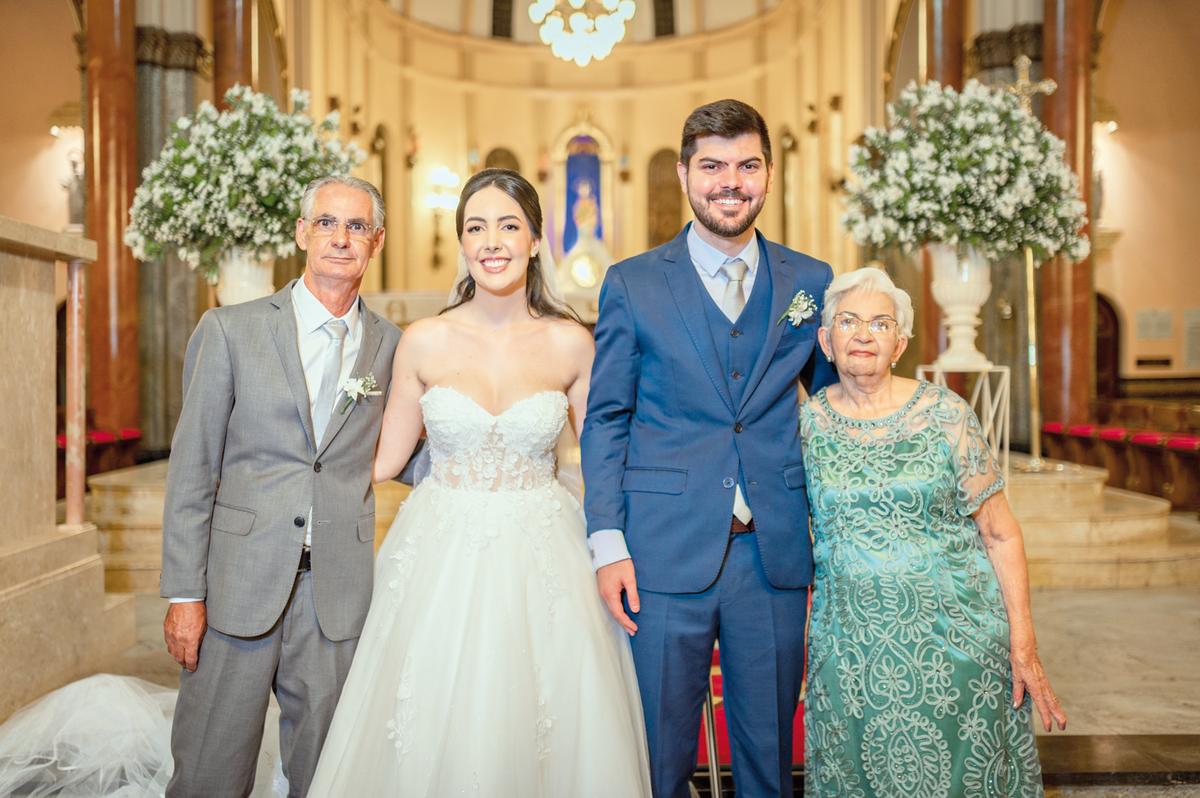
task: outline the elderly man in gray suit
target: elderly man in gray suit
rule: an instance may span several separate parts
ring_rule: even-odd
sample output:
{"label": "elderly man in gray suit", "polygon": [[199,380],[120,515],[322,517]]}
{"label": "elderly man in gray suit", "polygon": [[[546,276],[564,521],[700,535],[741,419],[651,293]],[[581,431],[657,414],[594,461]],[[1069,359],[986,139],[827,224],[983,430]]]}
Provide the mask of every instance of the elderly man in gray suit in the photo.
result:
{"label": "elderly man in gray suit", "polygon": [[294,797],[306,793],[367,613],[372,588],[375,523],[372,466],[399,329],[367,308],[357,294],[367,265],[384,245],[384,205],[375,186],[352,177],[329,177],[312,182],[305,190],[294,237],[306,256],[305,274],[272,296],[206,312],[189,342],[184,367],[184,404],[172,444],[163,527],[162,595],[172,600],[163,627],[168,650],[183,668],[171,742],[175,765],[167,796],[246,796],[252,789],[270,691],[279,700],[282,767]]}

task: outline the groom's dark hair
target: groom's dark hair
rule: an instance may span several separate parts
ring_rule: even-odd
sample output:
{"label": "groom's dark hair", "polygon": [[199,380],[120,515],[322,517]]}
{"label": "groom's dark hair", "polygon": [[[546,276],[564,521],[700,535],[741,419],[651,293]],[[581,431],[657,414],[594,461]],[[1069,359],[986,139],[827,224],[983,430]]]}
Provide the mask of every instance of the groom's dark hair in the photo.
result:
{"label": "groom's dark hair", "polygon": [[772,163],[771,146],[767,125],[759,112],[749,105],[736,99],[723,99],[697,108],[689,115],[684,124],[680,152],[680,161],[686,168],[696,150],[696,140],[701,137],[716,136],[723,138],[732,138],[751,133],[757,133],[761,140],[762,149],[767,165]]}

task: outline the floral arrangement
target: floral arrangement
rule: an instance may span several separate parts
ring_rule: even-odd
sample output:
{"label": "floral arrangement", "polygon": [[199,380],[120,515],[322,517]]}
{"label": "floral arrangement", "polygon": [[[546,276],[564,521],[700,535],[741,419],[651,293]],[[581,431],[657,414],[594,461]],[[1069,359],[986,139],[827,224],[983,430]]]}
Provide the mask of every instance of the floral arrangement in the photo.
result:
{"label": "floral arrangement", "polygon": [[868,128],[862,144],[851,147],[850,162],[855,180],[848,192],[848,210],[840,221],[860,245],[898,246],[908,253],[928,242],[975,246],[990,260],[999,260],[1028,245],[1041,261],[1062,253],[1077,261],[1087,257],[1090,243],[1080,231],[1087,221],[1085,204],[1080,200],[1079,179],[1063,159],[1065,144],[1028,113],[1010,93],[971,80],[961,92],[934,82],[910,84],[888,108],[888,128]]}
{"label": "floral arrangement", "polygon": [[302,191],[309,181],[328,174],[345,174],[366,157],[358,145],[343,146],[335,136],[339,122],[335,111],[318,123],[308,116],[309,93],[293,89],[291,95],[292,113],[281,111],[270,97],[237,84],[224,95],[229,109],[220,112],[205,100],[193,115],[180,118],[168,133],[168,139],[157,159],[143,170],[141,184],[136,191],[124,240],[140,261],[153,260],[173,249],[180,259],[215,283],[218,259],[225,250],[236,247],[251,250],[259,257],[287,257],[295,251],[294,232]]}

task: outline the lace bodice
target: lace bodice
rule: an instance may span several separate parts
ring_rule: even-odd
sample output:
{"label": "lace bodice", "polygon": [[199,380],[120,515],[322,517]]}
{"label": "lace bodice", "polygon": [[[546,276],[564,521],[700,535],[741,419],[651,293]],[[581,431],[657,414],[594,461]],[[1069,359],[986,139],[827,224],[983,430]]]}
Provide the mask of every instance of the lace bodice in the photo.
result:
{"label": "lace bodice", "polygon": [[561,391],[542,391],[521,399],[498,415],[493,415],[468,396],[450,387],[434,385],[420,399],[428,438],[431,463],[430,479],[445,486],[485,491],[524,490],[543,487],[554,481],[556,463],[554,447],[567,419],[568,400]]}

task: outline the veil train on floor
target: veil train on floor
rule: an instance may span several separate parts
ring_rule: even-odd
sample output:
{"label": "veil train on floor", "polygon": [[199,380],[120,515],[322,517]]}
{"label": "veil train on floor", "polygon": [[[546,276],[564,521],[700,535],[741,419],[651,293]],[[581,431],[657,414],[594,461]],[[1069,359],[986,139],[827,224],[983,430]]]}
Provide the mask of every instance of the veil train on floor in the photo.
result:
{"label": "veil train on floor", "polygon": [[[55,796],[91,796],[107,798],[141,798],[163,794],[174,767],[170,750],[171,725],[178,691],[133,677],[99,674],[68,684],[21,709],[0,726],[0,795],[39,798]],[[272,698],[265,725],[253,798],[286,797],[288,786],[280,768],[278,732],[278,706]]]}

